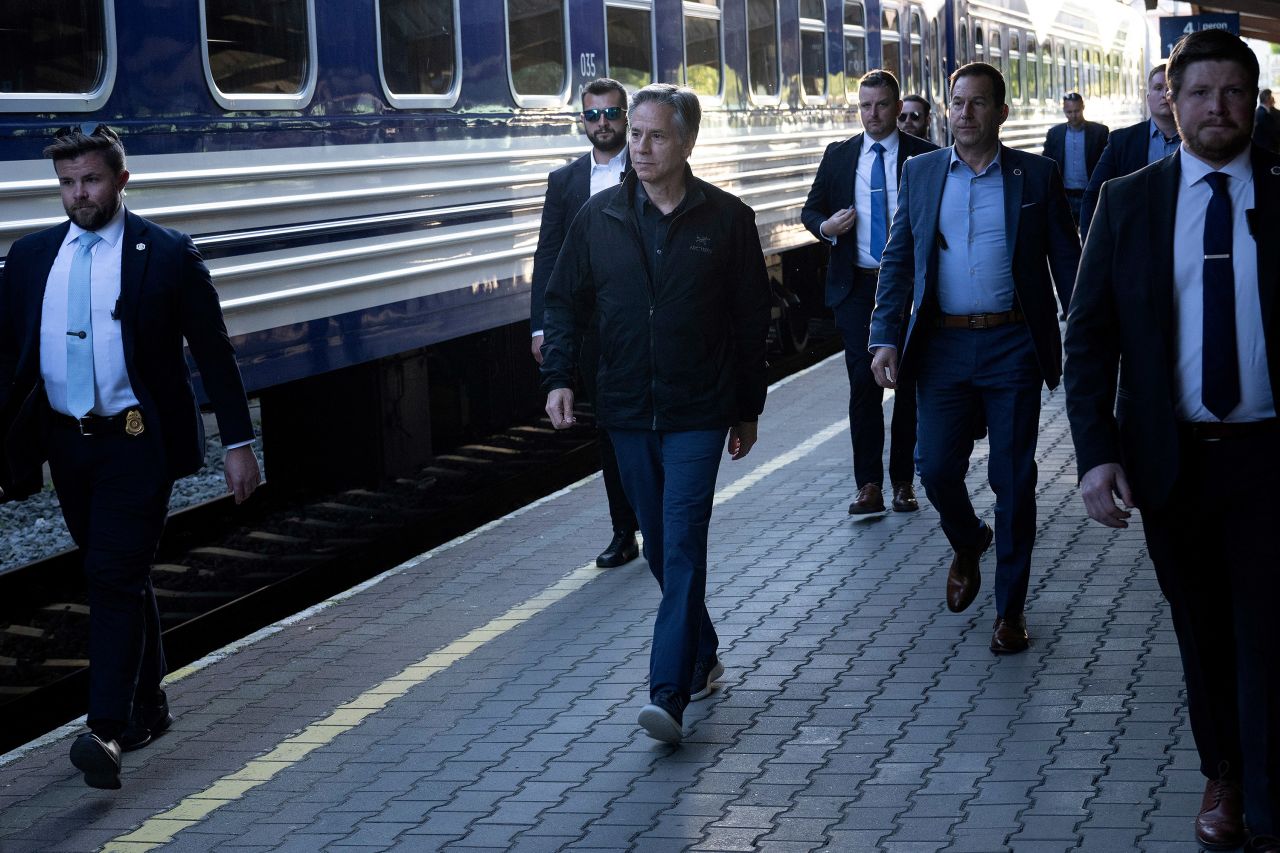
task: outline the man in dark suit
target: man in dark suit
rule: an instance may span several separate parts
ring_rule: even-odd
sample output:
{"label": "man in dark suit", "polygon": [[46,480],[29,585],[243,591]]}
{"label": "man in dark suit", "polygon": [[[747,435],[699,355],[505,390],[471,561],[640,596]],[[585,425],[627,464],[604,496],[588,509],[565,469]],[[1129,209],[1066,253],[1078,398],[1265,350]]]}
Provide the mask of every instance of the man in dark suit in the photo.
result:
{"label": "man in dark suit", "polygon": [[1084,100],[1079,93],[1071,92],[1063,96],[1063,112],[1068,121],[1049,129],[1042,154],[1058,164],[1074,220],[1079,223],[1082,202],[1091,174],[1095,168],[1107,143],[1109,131],[1106,125],[1084,119]]}
{"label": "man in dark suit", "polygon": [[[802,222],[815,237],[832,245],[827,272],[825,298],[843,338],[850,389],[849,415],[857,496],[847,509],[850,515],[883,512],[884,440],[883,389],[872,379],[867,341],[880,261],[897,200],[899,177],[907,158],[937,149],[932,143],[897,131],[895,122],[902,109],[898,83],[889,71],[875,70],[862,77],[858,87],[859,109],[864,132],[827,147],[801,214]],[[914,452],[916,436],[914,389],[904,388],[896,395],[891,425],[890,480],[893,489],[892,504],[896,511],[916,511],[919,505],[914,493]]]}
{"label": "man in dark suit", "polygon": [[899,130],[918,138],[931,141],[930,127],[931,119],[931,106],[927,99],[917,94],[911,94],[904,97],[902,103],[902,108],[898,116]]}
{"label": "man in dark suit", "polygon": [[1178,153],[1103,186],[1071,305],[1065,340],[1067,406],[1077,455],[1082,496],[1089,516],[1108,527],[1125,528],[1131,512],[1117,507],[1113,495],[1141,511],[1145,537],[1159,584],[1168,602],[1181,653],[1191,726],[1207,784],[1195,828],[1199,842],[1214,849],[1234,848],[1245,841],[1245,815],[1254,851],[1280,851],[1280,655],[1276,654],[1275,623],[1280,601],[1280,540],[1273,531],[1280,514],[1280,302],[1280,157],[1249,144],[1259,69],[1256,56],[1239,38],[1219,29],[1186,35],[1175,47],[1168,62],[1169,90],[1183,145]]}
{"label": "man in dark suit", "polygon": [[[543,310],[546,288],[570,225],[580,209],[593,194],[620,183],[627,169],[626,129],[627,125],[627,93],[622,84],[609,78],[598,78],[582,88],[582,118],[592,149],[568,165],[558,168],[549,175],[533,272],[531,302],[532,350],[536,362],[543,364]],[[636,535],[639,524],[622,486],[615,452],[608,431],[600,428],[597,435],[603,477],[614,534],[610,543],[596,559],[597,567],[608,568],[620,566],[640,556]],[[598,339],[590,330],[583,344],[583,369],[581,375],[588,398],[595,399],[595,364],[598,358]]]}
{"label": "man in dark suit", "polygon": [[1280,153],[1280,111],[1276,111],[1273,92],[1269,89],[1263,89],[1259,95],[1259,105],[1255,113],[1253,143],[1273,153]]}
{"label": "man in dark suit", "polygon": [[166,670],[158,612],[148,571],[164,524],[173,480],[199,470],[205,455],[203,429],[182,346],[185,337],[216,413],[226,453],[226,480],[238,503],[247,499],[260,480],[251,445],[254,433],[241,379],[210,276],[190,238],[127,212],[121,198],[129,178],[122,144],[110,129],[100,125],[88,135],[77,129],[62,132],[44,153],[53,160],[69,221],[16,241],[7,257],[0,303],[0,432],[7,433],[3,489],[6,498],[23,498],[39,490],[46,457],[68,529],[82,554],[90,601],[90,662],[89,729],[72,744],[71,759],[91,787],[119,788],[120,752],[144,746],[173,723],[161,682]]}
{"label": "man in dark suit", "polygon": [[[946,601],[953,613],[967,609],[980,586],[979,561],[995,537],[997,559],[995,589],[997,614],[990,647],[996,654],[1025,651],[1028,641],[1024,612],[1036,526],[1036,450],[1042,384],[1055,388],[1062,369],[1055,289],[1062,307],[1068,305],[1079,258],[1079,246],[1058,171],[1050,160],[1000,145],[999,128],[1008,116],[1003,75],[993,66],[973,62],[952,73],[948,118],[955,146],[910,159],[903,171],[898,207],[883,258],[870,337],[873,376],[884,388],[915,381],[918,404],[918,453],[922,482],[955,554],[947,579]],[[989,481],[997,496],[995,532],[975,515],[965,480],[973,445],[973,410],[982,409],[990,432]],[[904,340],[901,327],[906,306],[912,306]]]}
{"label": "man in dark suit", "polygon": [[1081,206],[1080,228],[1082,244],[1086,239],[1101,187],[1107,180],[1129,174],[1176,151],[1180,142],[1171,107],[1167,101],[1166,66],[1161,62],[1148,73],[1146,101],[1150,118],[1111,133],[1101,156],[1091,175]]}

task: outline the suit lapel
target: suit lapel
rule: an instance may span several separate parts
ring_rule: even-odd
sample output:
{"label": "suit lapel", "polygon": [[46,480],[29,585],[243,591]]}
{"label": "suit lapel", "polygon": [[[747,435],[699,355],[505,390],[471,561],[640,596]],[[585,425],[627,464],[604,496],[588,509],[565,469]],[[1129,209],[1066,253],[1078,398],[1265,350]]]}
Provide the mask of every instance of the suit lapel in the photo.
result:
{"label": "suit lapel", "polygon": [[121,289],[119,303],[121,330],[126,366],[133,363],[137,313],[141,286],[145,273],[151,250],[149,239],[149,228],[146,221],[126,211],[126,221],[121,250]]}
{"label": "suit lapel", "polygon": [[[846,208],[854,205],[856,201],[856,179],[858,162],[861,154],[865,133],[860,133],[852,137],[849,156],[844,160],[843,167],[848,170],[842,178],[838,185],[843,188],[840,202],[848,202],[842,204],[838,203],[838,208]],[[847,196],[842,195],[847,192]]]}
{"label": "suit lapel", "polygon": [[[1255,200],[1251,230],[1257,246],[1257,265],[1259,294],[1264,333],[1269,349],[1280,347],[1280,339],[1271,339],[1276,333],[1276,293],[1280,276],[1280,218],[1280,165],[1274,165],[1275,159],[1259,157],[1259,149],[1255,147],[1253,151],[1254,193]],[[1273,384],[1280,384],[1273,376]]]}
{"label": "suit lapel", "polygon": [[36,261],[31,267],[40,273],[40,277],[25,296],[29,300],[26,307],[28,336],[19,359],[24,362],[31,358],[38,358],[38,350],[42,319],[42,308],[50,271],[69,230],[69,221],[54,229],[49,236],[36,250]]}
{"label": "suit lapel", "polygon": [[1023,197],[1024,177],[1021,158],[1016,155],[1013,150],[1001,145],[1001,162],[1005,208],[1006,244],[1011,264],[1016,255],[1017,236]]}
{"label": "suit lapel", "polygon": [[1173,260],[1176,205],[1180,175],[1180,153],[1163,161],[1147,177],[1148,209],[1148,247],[1161,247],[1150,253],[1151,274],[1147,279],[1151,288],[1151,302],[1156,316],[1157,326],[1161,332],[1166,353],[1172,353],[1174,329],[1173,310]]}

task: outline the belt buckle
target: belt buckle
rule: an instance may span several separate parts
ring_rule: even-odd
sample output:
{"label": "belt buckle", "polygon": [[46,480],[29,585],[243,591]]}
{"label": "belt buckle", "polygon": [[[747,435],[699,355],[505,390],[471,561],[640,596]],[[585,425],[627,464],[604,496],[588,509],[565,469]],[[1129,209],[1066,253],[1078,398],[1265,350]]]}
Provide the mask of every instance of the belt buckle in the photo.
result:
{"label": "belt buckle", "polygon": [[86,437],[91,437],[95,435],[92,429],[91,423],[88,422],[88,416],[76,419],[80,435]]}
{"label": "belt buckle", "polygon": [[971,330],[987,329],[987,316],[982,314],[972,314],[968,316],[968,328]]}

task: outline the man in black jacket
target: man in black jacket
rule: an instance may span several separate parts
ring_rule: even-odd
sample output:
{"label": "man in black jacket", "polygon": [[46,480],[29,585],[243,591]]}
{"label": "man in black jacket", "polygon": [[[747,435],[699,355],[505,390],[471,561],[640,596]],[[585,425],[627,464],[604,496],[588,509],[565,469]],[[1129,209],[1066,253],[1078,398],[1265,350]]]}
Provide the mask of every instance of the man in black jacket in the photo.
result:
{"label": "man in black jacket", "polygon": [[735,459],[743,458],[753,446],[766,393],[765,357],[771,298],[753,211],[737,198],[693,176],[686,164],[696,141],[701,115],[697,97],[690,89],[655,83],[634,94],[628,116],[631,170],[621,186],[593,195],[574,220],[547,289],[544,313],[543,386],[548,393],[547,411],[557,429],[572,425],[574,394],[571,386],[585,325],[593,322],[602,344],[597,373],[596,416],[613,438],[624,486],[640,521],[646,559],[662,590],[650,660],[650,700],[638,720],[652,738],[675,744],[683,737],[682,714],[688,702],[707,696],[723,669],[717,657],[718,639],[705,605],[707,539],[721,446]]}
{"label": "man in black jacket", "polygon": [[[626,130],[627,93],[622,84],[609,78],[599,78],[582,88],[582,118],[592,149],[571,163],[549,174],[532,277],[531,304],[532,351],[538,363],[542,363],[543,307],[546,288],[570,224],[586,200],[596,193],[619,184],[627,169]],[[606,429],[598,429],[602,473],[614,535],[608,546],[595,560],[599,568],[613,568],[631,561],[639,555],[636,534],[638,523],[621,484],[616,457]],[[599,342],[595,335],[589,333],[583,343],[583,362],[581,373],[587,395],[594,397],[594,366],[598,357]]]}
{"label": "man in black jacket", "polygon": [[1148,75],[1148,87],[1146,98],[1150,118],[1113,132],[1108,138],[1107,144],[1090,177],[1081,208],[1080,224],[1081,242],[1085,241],[1097,204],[1102,185],[1108,180],[1130,174],[1177,151],[1180,139],[1170,104],[1167,100],[1166,65],[1162,63],[1152,68]]}
{"label": "man in black jacket", "polygon": [[1107,143],[1109,132],[1108,126],[1084,119],[1084,99],[1079,93],[1071,92],[1063,96],[1063,112],[1068,121],[1049,129],[1042,154],[1057,163],[1063,181],[1072,215],[1078,226],[1080,219],[1082,202],[1089,180]]}

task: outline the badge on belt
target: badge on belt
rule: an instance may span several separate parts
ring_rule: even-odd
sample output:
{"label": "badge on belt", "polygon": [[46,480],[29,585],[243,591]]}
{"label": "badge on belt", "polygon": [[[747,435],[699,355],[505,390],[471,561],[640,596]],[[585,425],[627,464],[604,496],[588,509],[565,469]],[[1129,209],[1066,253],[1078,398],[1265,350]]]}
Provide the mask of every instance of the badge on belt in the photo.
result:
{"label": "badge on belt", "polygon": [[142,434],[145,430],[141,410],[134,408],[129,410],[125,413],[124,428],[125,433],[130,436],[137,436]]}

